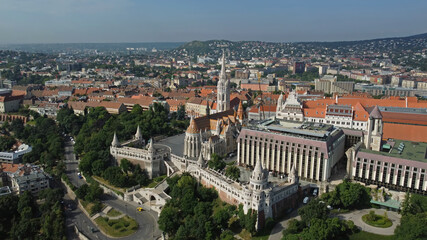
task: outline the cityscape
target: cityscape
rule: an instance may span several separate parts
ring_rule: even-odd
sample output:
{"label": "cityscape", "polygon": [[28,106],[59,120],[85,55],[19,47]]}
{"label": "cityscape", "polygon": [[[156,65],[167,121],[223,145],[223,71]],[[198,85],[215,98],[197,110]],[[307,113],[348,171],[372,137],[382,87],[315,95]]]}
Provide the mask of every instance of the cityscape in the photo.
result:
{"label": "cityscape", "polygon": [[[150,2],[94,0],[80,2],[43,0],[11,2],[0,0],[0,23],[0,56],[0,239],[58,240],[69,239],[96,240],[100,239],[257,240],[412,240],[427,239],[427,56],[426,3],[411,0],[409,5],[395,1],[372,3],[349,1],[350,12],[338,2],[287,3],[275,1],[264,6],[251,1],[244,3],[220,1],[216,4],[187,1],[158,3]],[[377,12],[386,14],[378,19]]]}

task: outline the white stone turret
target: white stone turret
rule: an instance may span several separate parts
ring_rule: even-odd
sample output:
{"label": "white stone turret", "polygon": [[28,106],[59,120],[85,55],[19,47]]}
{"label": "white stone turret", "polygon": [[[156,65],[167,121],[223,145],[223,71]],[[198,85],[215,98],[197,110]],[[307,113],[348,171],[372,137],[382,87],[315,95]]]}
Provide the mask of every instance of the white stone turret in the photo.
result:
{"label": "white stone turret", "polygon": [[148,147],[148,151],[151,153],[154,153],[153,140],[151,137],[150,139]]}
{"label": "white stone turret", "polygon": [[289,174],[289,181],[292,183],[298,183],[299,181],[298,173],[296,168],[295,164],[295,162],[292,166],[291,170]]}
{"label": "white stone turret", "polygon": [[135,136],[134,135],[135,140],[141,140],[143,138],[142,135],[139,124],[138,126],[137,129]]}
{"label": "white stone turret", "polygon": [[205,166],[205,161],[203,157],[203,155],[204,154],[200,153],[197,163],[197,164],[200,168],[204,168]]}
{"label": "white stone turret", "polygon": [[268,176],[267,172],[263,169],[262,164],[262,162],[258,159],[256,163],[255,167],[252,173],[250,180],[250,186],[255,190],[262,190],[267,188],[268,182]]}
{"label": "white stone turret", "polygon": [[283,95],[282,92],[278,99],[277,104],[276,112],[280,112],[282,110],[283,100]]}
{"label": "white stone turret", "polygon": [[120,147],[120,143],[117,137],[116,133],[115,131],[114,135],[111,145],[111,146],[116,147]]}

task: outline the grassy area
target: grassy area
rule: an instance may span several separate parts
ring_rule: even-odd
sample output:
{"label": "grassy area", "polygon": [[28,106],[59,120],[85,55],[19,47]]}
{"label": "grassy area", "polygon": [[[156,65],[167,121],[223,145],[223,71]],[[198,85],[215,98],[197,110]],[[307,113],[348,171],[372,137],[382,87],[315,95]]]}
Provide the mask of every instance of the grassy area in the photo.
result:
{"label": "grassy area", "polygon": [[112,185],[106,180],[101,177],[97,176],[92,176],[93,179],[103,185],[109,188],[122,193],[122,194],[127,190],[123,188],[116,187]]}
{"label": "grassy area", "polygon": [[112,209],[108,211],[107,216],[112,217],[114,217],[122,215],[122,213],[113,208]]}
{"label": "grassy area", "polygon": [[387,236],[370,233],[368,232],[361,231],[357,233],[349,236],[349,240],[392,240],[393,238],[393,236]]}
{"label": "grassy area", "polygon": [[153,188],[159,183],[164,180],[167,176],[168,175],[161,175],[163,176],[159,176],[151,180],[149,184],[145,187],[149,188]]}
{"label": "grassy area", "polygon": [[243,229],[239,234],[239,235],[242,239],[247,240],[253,239],[251,233],[245,229]]}
{"label": "grassy area", "polygon": [[376,227],[383,228],[387,228],[392,226],[392,222],[391,221],[388,217],[370,213],[362,216],[362,220],[367,224]]}
{"label": "grassy area", "polygon": [[100,203],[102,205],[97,208],[100,210],[100,211],[96,211],[96,207],[94,210],[93,208],[95,205],[95,203],[85,201],[80,199],[80,201],[83,206],[88,213],[92,216],[99,212],[106,206],[104,204]]}
{"label": "grassy area", "polygon": [[111,220],[109,218],[105,217],[99,217],[95,219],[95,221],[98,225],[100,229],[108,235],[112,237],[123,237],[128,236],[132,234],[136,231],[138,227],[138,223],[133,219],[128,217],[129,216],[126,216],[119,219]]}

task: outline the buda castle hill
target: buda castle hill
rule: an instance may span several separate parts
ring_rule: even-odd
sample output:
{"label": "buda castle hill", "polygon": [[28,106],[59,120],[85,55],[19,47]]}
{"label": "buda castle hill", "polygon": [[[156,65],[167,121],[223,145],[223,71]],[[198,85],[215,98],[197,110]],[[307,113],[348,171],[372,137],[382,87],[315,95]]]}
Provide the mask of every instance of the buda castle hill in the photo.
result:
{"label": "buda castle hill", "polygon": [[[137,129],[134,139],[120,143],[115,135],[110,150],[117,161],[125,158],[147,170],[151,178],[164,174],[170,175],[179,172],[189,172],[205,186],[215,188],[223,201],[236,205],[243,204],[245,212],[256,209],[258,216],[257,228],[261,228],[268,217],[277,217],[282,213],[296,206],[310,188],[316,185],[321,187],[321,191],[327,191],[323,186],[330,184],[333,175],[338,174],[365,184],[404,192],[427,193],[426,171],[427,167],[427,102],[412,97],[375,99],[363,94],[335,96],[331,98],[313,98],[308,91],[290,91],[280,95],[277,99],[274,116],[262,119],[255,119],[248,117],[248,111],[243,106],[242,102],[230,104],[230,82],[225,73],[225,57],[223,56],[217,88],[216,109],[211,109],[207,103],[205,116],[192,117],[186,133],[155,142],[151,139],[147,145]],[[206,166],[213,153],[222,156],[235,156],[235,162],[242,171],[248,171],[248,178],[236,181]],[[159,202],[167,202],[167,193],[140,191],[135,190],[126,194],[127,199],[140,203],[145,199],[157,198]],[[252,106],[261,110],[265,106]]]}

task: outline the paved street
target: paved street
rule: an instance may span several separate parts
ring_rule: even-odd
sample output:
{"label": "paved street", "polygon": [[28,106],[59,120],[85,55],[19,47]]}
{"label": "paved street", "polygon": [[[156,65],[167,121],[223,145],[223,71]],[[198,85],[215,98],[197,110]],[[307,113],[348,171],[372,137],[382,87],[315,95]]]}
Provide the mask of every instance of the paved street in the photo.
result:
{"label": "paved street", "polygon": [[[387,215],[394,225],[388,228],[379,228],[370,226],[362,221],[362,216],[369,213],[369,211],[374,210],[376,214],[380,215],[384,215],[385,209],[364,209],[362,210],[357,210],[349,213],[343,214],[337,214],[338,218],[348,220],[352,220],[356,226],[357,226],[363,231],[364,231],[376,234],[385,235],[393,235],[395,229],[400,222],[401,217],[397,212],[387,211]],[[297,210],[294,210],[287,218],[280,222],[276,224],[271,233],[268,240],[280,240],[282,237],[282,232],[287,226],[288,222],[292,219],[296,219],[300,220],[300,218],[297,214]]]}
{"label": "paved street", "polygon": [[65,156],[66,172],[72,184],[78,187],[79,187],[85,183],[84,179],[79,179],[78,174],[77,176],[78,171],[77,170],[78,166],[78,162],[74,153],[74,148],[72,143],[68,137],[66,137],[65,146],[65,152],[64,154]]}
{"label": "paved street", "polygon": [[[104,194],[102,202],[128,215],[136,220],[139,225],[137,232],[128,237],[118,238],[122,240],[143,239],[156,239],[161,237],[161,232],[158,228],[157,223],[157,214],[152,211],[147,211],[139,212],[135,209],[139,206],[134,203],[127,202],[114,198],[110,195]],[[74,210],[66,210],[67,239],[77,239],[77,236],[74,232],[74,224],[87,236],[91,239],[117,239],[115,238],[109,238],[98,231],[94,233],[90,232],[90,228],[98,229],[91,221],[77,206],[77,204],[66,195],[64,198],[65,205],[71,204],[75,206]],[[84,180],[79,178],[77,174],[78,161],[75,158],[73,145],[71,141],[67,138],[65,145],[66,172],[70,180],[70,182],[76,186],[80,186],[86,183]]]}

